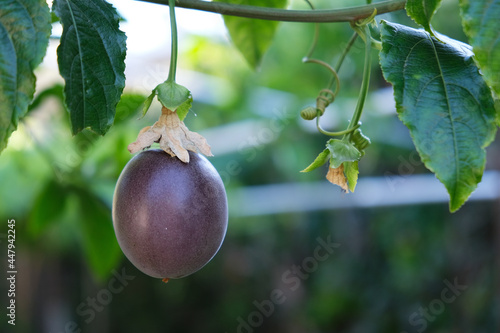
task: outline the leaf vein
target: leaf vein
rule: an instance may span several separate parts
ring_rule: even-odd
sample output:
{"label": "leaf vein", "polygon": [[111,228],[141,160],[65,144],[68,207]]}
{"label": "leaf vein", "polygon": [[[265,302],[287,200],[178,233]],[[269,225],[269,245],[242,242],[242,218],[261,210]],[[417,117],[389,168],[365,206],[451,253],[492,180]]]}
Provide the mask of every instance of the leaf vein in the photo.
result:
{"label": "leaf vein", "polygon": [[[78,57],[80,64],[81,75],[82,87],[82,92],[85,96],[86,89],[86,86],[84,78],[85,77],[84,68],[84,63],[82,58],[81,58],[83,54],[82,51],[81,46],[81,42],[76,20],[72,9],[69,0],[65,0],[68,6],[68,10],[69,10],[75,31],[75,35],[77,39],[77,44],[79,52]],[[83,103],[83,108],[84,112],[82,112],[83,121],[84,125],[86,120],[85,117],[86,103],[86,99],[84,95],[82,99]]]}
{"label": "leaf vein", "polygon": [[448,112],[448,116],[450,123],[452,131],[454,151],[455,163],[454,167],[455,171],[455,182],[453,188],[453,193],[457,193],[457,188],[459,185],[460,172],[459,163],[459,152],[457,140],[456,135],[456,126],[454,122],[451,106],[449,102],[449,92],[447,88],[446,81],[443,72],[442,66],[440,61],[439,54],[432,38],[427,32],[425,32],[434,53],[442,81]]}

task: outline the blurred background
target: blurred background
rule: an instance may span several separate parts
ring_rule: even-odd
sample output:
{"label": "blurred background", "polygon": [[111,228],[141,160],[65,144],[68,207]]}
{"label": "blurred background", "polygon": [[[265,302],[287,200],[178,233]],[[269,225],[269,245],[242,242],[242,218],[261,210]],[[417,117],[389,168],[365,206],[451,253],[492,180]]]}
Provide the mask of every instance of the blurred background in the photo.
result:
{"label": "blurred background", "polygon": [[[16,220],[16,327],[7,324],[5,317],[0,321],[1,332],[75,333],[128,332],[364,332],[500,332],[500,174],[500,148],[497,140],[488,149],[488,169],[477,191],[458,213],[449,214],[446,190],[420,162],[406,127],[397,119],[391,89],[381,75],[375,50],[370,94],[363,117],[363,131],[373,141],[360,163],[360,180],[355,193],[345,194],[325,180],[326,167],[305,174],[300,172],[324,149],[326,138],[298,115],[302,107],[314,105],[316,96],[329,80],[329,73],[319,66],[300,62],[308,50],[315,30],[312,24],[282,23],[258,72],[251,70],[231,44],[219,15],[177,8],[180,49],[178,82],[193,91],[194,104],[184,123],[207,138],[215,156],[210,159],[225,182],[230,209],[229,227],[225,241],[217,256],[203,269],[188,277],[165,284],[141,273],[124,258],[114,236],[111,218],[111,204],[116,180],[131,156],[126,149],[142,127],[153,124],[161,112],[158,103],[139,121],[141,104],[152,89],[168,75],[170,33],[167,7],[135,1],[117,0],[113,2],[124,19],[120,27],[128,34],[127,87],[117,110],[115,125],[104,138],[86,131],[72,137],[62,98],[62,79],[58,76],[55,52],[61,30],[56,22],[46,59],[38,71],[36,101],[0,156],[0,242],[3,270],[7,271],[7,220]],[[361,82],[364,46],[358,39],[340,71],[341,92],[322,118],[324,128],[343,129],[352,115]],[[352,34],[348,24],[321,24],[319,44],[313,56],[334,64]],[[457,1],[444,1],[434,21],[435,30],[465,42],[459,21]],[[361,4],[365,1],[316,1],[317,9]],[[380,18],[411,25],[403,11]],[[8,286],[3,279],[0,289],[5,310]],[[294,0],[290,7],[306,9],[305,2]]]}

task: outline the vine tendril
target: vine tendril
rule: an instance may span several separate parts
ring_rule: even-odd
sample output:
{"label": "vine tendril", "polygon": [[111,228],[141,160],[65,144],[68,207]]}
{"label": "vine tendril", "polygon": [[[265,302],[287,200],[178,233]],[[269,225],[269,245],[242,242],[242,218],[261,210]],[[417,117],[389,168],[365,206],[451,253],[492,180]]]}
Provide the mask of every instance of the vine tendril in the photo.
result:
{"label": "vine tendril", "polygon": [[[316,99],[316,108],[308,107],[301,111],[301,118],[308,120],[313,120],[314,118],[318,118],[324,114],[325,110],[334,100],[340,89],[340,81],[336,70],[329,64],[321,60],[312,58],[312,55],[316,47],[319,37],[319,24],[315,22],[315,31],[312,44],[307,54],[303,59],[303,63],[314,63],[324,67],[332,73],[332,79],[328,87],[321,90]],[[328,132],[322,129],[318,122],[318,130],[323,133],[336,133],[334,132]],[[309,0],[305,0],[312,10],[314,10],[314,6]],[[336,83],[336,87],[335,92],[331,90],[334,83]]]}

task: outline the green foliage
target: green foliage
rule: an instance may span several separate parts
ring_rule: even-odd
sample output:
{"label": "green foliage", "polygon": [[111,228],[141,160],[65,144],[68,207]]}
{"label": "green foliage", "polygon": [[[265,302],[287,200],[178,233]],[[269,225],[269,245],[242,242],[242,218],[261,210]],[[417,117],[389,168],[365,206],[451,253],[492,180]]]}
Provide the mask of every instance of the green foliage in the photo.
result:
{"label": "green foliage", "polygon": [[51,179],[41,190],[35,200],[30,215],[30,223],[28,227],[31,234],[35,236],[39,236],[53,223],[61,216],[64,209],[68,192],[65,186],[64,186],[55,179]]}
{"label": "green foliage", "polygon": [[500,96],[500,20],[500,0],[461,0],[460,3],[463,27],[475,54],[475,59],[480,67],[486,81],[491,86],[498,96]]}
{"label": "green foliage", "polygon": [[52,86],[38,93],[38,94],[31,104],[30,104],[28,108],[28,112],[35,110],[48,98],[51,97],[56,97],[54,98],[61,100],[59,101],[64,101],[64,86],[59,84],[56,84]]}
{"label": "green foliage", "polygon": [[441,0],[408,0],[406,4],[406,10],[408,15],[418,24],[424,27],[426,31],[435,37],[433,30],[430,23],[435,13],[441,4]]}
{"label": "green foliage", "polygon": [[464,203],[480,181],[485,165],[485,148],[494,138],[496,131],[496,115],[491,93],[473,60],[473,55],[469,46],[443,36],[439,36],[441,42],[422,31],[383,21],[381,33],[383,48],[380,55],[382,69],[386,80],[393,84],[399,117],[409,129],[416,147],[424,163],[446,187],[450,195],[450,210],[455,211]]}
{"label": "green foliage", "polygon": [[[498,332],[498,300],[493,292],[498,269],[491,230],[496,227],[494,202],[469,202],[452,216],[442,204],[377,208],[353,208],[244,217],[231,213],[231,230],[218,256],[198,275],[164,284],[140,274],[125,260],[113,268],[136,278],[115,295],[90,324],[77,310],[88,298],[109,301],[101,290],[108,286],[121,287],[111,274],[97,286],[90,280],[86,267],[92,268],[82,227],[98,228],[111,222],[104,220],[104,209],[108,209],[117,177],[130,156],[126,148],[140,129],[156,119],[152,113],[137,121],[144,96],[123,94],[116,111],[115,122],[104,138],[93,139],[90,149],[78,138],[71,138],[65,113],[47,109],[43,98],[23,120],[0,158],[0,216],[19,219],[18,244],[26,267],[25,275],[41,286],[36,293],[23,293],[18,300],[33,310],[19,325],[20,331],[37,331],[39,319],[46,316],[48,298],[64,307],[50,308],[51,314],[79,323],[73,331],[160,332],[238,331],[239,319],[256,318],[256,304],[270,298],[270,293],[277,288],[288,291],[290,285],[280,280],[283,274],[313,255],[319,238],[329,235],[342,246],[304,279],[299,279],[300,287],[288,295],[285,304],[275,304],[273,312],[255,332],[288,332],[292,326],[298,331],[337,332],[379,331],[384,332],[414,332],[424,327],[410,320],[425,320],[418,309],[434,307],[444,287],[442,280],[456,277],[469,288],[437,315],[431,308],[432,322],[427,320],[427,331],[461,331],[465,326],[476,332]],[[322,69],[298,64],[309,44],[314,25],[285,23],[280,28],[258,74],[252,73],[226,41],[205,36],[186,37],[181,55],[183,68],[216,76],[224,84],[208,86],[216,91],[213,102],[194,101],[199,117],[188,117],[190,129],[199,130],[224,124],[233,125],[257,119],[266,131],[243,135],[240,150],[214,156],[211,160],[224,177],[233,213],[241,209],[233,194],[248,190],[245,186],[268,184],[324,180],[322,172],[296,174],[308,159],[324,147],[324,137],[306,132],[298,114],[300,106],[309,104],[328,77]],[[363,133],[372,137],[372,143],[359,167],[362,176],[394,175],[398,185],[406,186],[407,175],[427,172],[414,150],[406,146],[408,130],[392,114],[379,116],[380,100],[368,97],[363,118]],[[363,64],[359,38],[341,70],[341,92],[328,112],[336,112],[331,123],[324,118],[325,128],[342,129],[355,103]],[[329,60],[339,55],[351,32],[348,24],[321,24],[321,36],[314,56]],[[67,201],[47,200],[57,210],[65,210],[52,221],[41,221],[39,234],[31,240],[28,229],[40,204],[35,205],[50,182],[60,185]],[[92,216],[82,213],[82,201],[90,195],[99,208],[102,225],[87,221]],[[444,21],[455,37],[461,30],[457,15]],[[387,86],[378,70],[373,70],[371,85],[374,89]],[[57,162],[67,173],[60,182],[52,173],[51,165]],[[219,139],[234,140],[224,128],[213,128]],[[86,189],[85,193],[67,191],[75,182]],[[65,331],[65,320],[54,324],[54,331]],[[351,186],[350,169],[345,161],[344,172]],[[263,132],[275,141],[263,142],[259,137]],[[334,3],[336,7],[354,4],[344,0]],[[52,152],[52,158],[44,160],[44,149]],[[444,1],[438,15],[443,15],[447,6]],[[472,267],[475,274],[469,275],[463,267]],[[387,193],[372,194],[374,201]],[[122,320],[122,313],[130,313],[129,320]],[[495,144],[487,149],[496,156]],[[270,95],[260,99],[262,89]],[[115,241],[109,235],[101,242]],[[192,317],[205,319],[197,321],[187,320]],[[332,196],[338,190],[331,185]],[[433,26],[439,28],[436,16]],[[216,148],[218,140],[210,140]],[[334,202],[334,196],[324,199]]]}
{"label": "green foliage", "polygon": [[[244,18],[229,16],[224,16],[224,21],[234,44],[239,50],[252,68],[258,68],[262,60],[264,54],[272,41],[279,22],[271,21],[259,20]],[[287,5],[287,0],[223,0],[219,2],[257,6],[276,8],[285,8]]]}
{"label": "green foliage", "polygon": [[129,120],[134,116],[137,116],[137,113],[144,102],[144,95],[139,94],[124,93],[121,98],[116,108],[116,113],[114,121],[114,126],[122,122]]}
{"label": "green foliage", "polygon": [[330,153],[329,149],[324,149],[316,158],[310,165],[300,172],[309,172],[314,170],[323,165],[328,161],[330,157]]}
{"label": "green foliage", "polygon": [[76,134],[88,126],[98,134],[104,135],[113,123],[116,107],[125,84],[124,69],[125,71],[126,35],[118,29],[119,16],[114,8],[104,0],[54,0],[54,9],[63,26],[63,32],[60,45],[57,49],[59,69],[66,82],[65,89],[66,102],[71,116],[72,132]]}
{"label": "green foliage", "polygon": [[351,162],[345,162],[344,165],[344,174],[347,180],[349,191],[354,192],[357,183],[359,171],[358,165],[358,161],[353,161]]}
{"label": "green foliage", "polygon": [[[118,14],[103,0],[55,0],[54,10],[60,17],[64,28],[58,53],[61,74],[66,80],[65,86],[57,85],[39,92],[33,102],[35,79],[33,72],[45,53],[51,23],[60,19],[52,13],[51,18],[45,1],[4,0],[0,8],[0,151],[20,122],[19,131],[12,136],[12,148],[5,151],[0,166],[0,182],[3,186],[0,211],[16,214],[26,220],[26,231],[38,245],[68,249],[75,244],[83,248],[90,268],[102,279],[109,275],[121,256],[112,231],[109,199],[117,177],[130,156],[127,150],[140,128],[150,124],[148,117],[138,121],[142,104],[144,115],[156,96],[183,119],[193,103],[189,89],[168,82],[158,85],[149,97],[133,94],[122,94],[124,83],[125,36],[118,29]],[[461,5],[464,30],[473,46],[474,56],[467,45],[458,43],[436,33],[440,41],[433,39],[426,33],[390,23],[383,23],[381,65],[387,80],[393,84],[400,118],[409,128],[423,162],[445,185],[450,193],[452,212],[459,208],[480,181],[485,161],[484,149],[493,138],[496,128],[491,92],[483,80],[499,92],[498,1],[462,1]],[[314,28],[312,24],[284,24],[278,31],[277,22],[230,17],[224,18],[233,42],[253,68],[259,67],[264,70],[258,76],[250,71],[228,44],[198,35],[191,51],[182,54],[184,64],[191,62],[192,70],[204,72],[230,82],[230,89],[220,89],[214,95],[217,102],[212,105],[197,104],[211,117],[192,117],[193,128],[198,129],[239,121],[264,114],[271,118],[268,128],[272,130],[273,146],[260,140],[244,142],[237,154],[217,160],[230,186],[296,181],[299,166],[321,142],[314,135],[301,135],[303,129],[296,125],[296,118],[278,110],[276,114],[260,109],[257,86],[285,91],[294,94],[281,100],[278,109],[294,110],[303,99],[312,97],[325,78],[325,73],[319,69],[300,66],[300,59],[307,51]],[[308,172],[330,161],[334,167],[342,164],[350,192],[355,189],[359,172],[358,162],[370,141],[358,128],[340,140],[329,140],[328,147],[302,172]],[[348,54],[340,72],[341,93],[334,102],[341,124],[354,102],[349,98],[359,93],[359,81],[352,78],[361,76],[363,54],[358,47],[359,39]],[[351,32],[349,24],[319,24],[321,33],[314,55],[323,60],[341,56]],[[49,97],[66,98],[74,134],[87,127],[107,137],[101,138],[85,130],[71,139],[67,129],[67,115],[62,112],[43,119],[52,121],[41,122],[36,113]],[[407,13],[430,33],[434,34],[430,23],[441,1],[409,1],[407,5]],[[379,175],[387,170],[377,165],[376,153],[369,150],[369,164],[360,165],[365,176],[371,170]],[[231,1],[225,2],[281,8],[286,7],[286,1]],[[362,129],[367,133],[393,131],[384,126],[376,127],[368,111]],[[376,88],[385,85],[373,70],[371,84]],[[319,179],[312,173],[303,176],[306,180]],[[350,1],[340,1],[338,6],[351,6]],[[324,319],[328,320],[332,308],[327,307]],[[274,39],[270,54],[262,59]],[[388,154],[393,162],[399,162],[393,155]],[[52,245],[60,238],[63,245]],[[433,27],[440,27],[435,17]]]}
{"label": "green foliage", "polygon": [[354,146],[358,149],[362,156],[366,153],[364,151],[371,143],[370,139],[362,133],[361,129],[357,128],[352,134],[350,139],[354,144]]}
{"label": "green foliage", "polygon": [[5,0],[0,7],[0,152],[6,147],[8,139],[13,131],[17,129],[18,121],[25,116],[35,91],[35,77],[33,71],[41,62],[45,54],[51,29],[49,8],[45,0]]}
{"label": "green foliage", "polygon": [[166,81],[156,87],[146,101],[145,106],[143,110],[143,115],[145,115],[152,101],[152,96],[157,95],[159,100],[161,104],[170,110],[175,111],[178,115],[182,122],[191,108],[193,99],[191,93],[187,88],[172,81]]}
{"label": "green foliage", "polygon": [[86,189],[75,189],[78,194],[80,213],[82,217],[81,224],[82,238],[84,250],[88,261],[93,272],[102,280],[106,279],[122,257],[121,251],[115,237],[109,207]]}
{"label": "green foliage", "polygon": [[[144,95],[124,93],[118,105],[113,129],[103,138],[86,129],[72,138],[68,129],[68,118],[63,106],[62,87],[57,84],[39,93],[33,104],[38,107],[29,114],[38,119],[36,123],[28,121],[22,125],[13,138],[12,149],[7,148],[0,160],[0,182],[5,186],[0,193],[0,214],[14,214],[18,219],[26,221],[26,234],[30,237],[21,237],[20,241],[29,241],[33,245],[50,253],[59,252],[74,252],[78,247],[82,249],[83,256],[90,270],[98,281],[104,281],[112,272],[122,257],[113,232],[111,217],[111,203],[106,201],[112,192],[117,178],[130,156],[126,147],[137,133],[138,127],[126,128],[137,121],[126,121],[140,116],[140,108],[144,100]],[[47,110],[46,103],[49,97],[59,100],[58,104]],[[51,115],[50,118],[38,116],[48,110]],[[21,143],[23,148],[16,148]]]}
{"label": "green foliage", "polygon": [[330,166],[333,168],[337,168],[345,162],[351,162],[358,161],[362,155],[352,142],[346,140],[330,139],[327,143],[327,149],[331,152],[330,161]]}

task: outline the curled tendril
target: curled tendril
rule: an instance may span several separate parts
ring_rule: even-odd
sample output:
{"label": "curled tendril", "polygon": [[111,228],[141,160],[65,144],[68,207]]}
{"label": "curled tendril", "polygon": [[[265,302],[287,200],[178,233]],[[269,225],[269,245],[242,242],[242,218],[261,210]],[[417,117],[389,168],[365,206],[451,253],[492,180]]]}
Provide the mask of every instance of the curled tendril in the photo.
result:
{"label": "curled tendril", "polygon": [[348,134],[354,131],[360,127],[361,126],[361,122],[357,122],[359,123],[355,125],[342,131],[332,132],[324,130],[321,126],[319,122],[319,117],[320,119],[319,115],[316,119],[316,125],[319,132],[325,135],[332,136],[339,136]]}
{"label": "curled tendril", "polygon": [[[322,66],[330,71],[335,79],[336,85],[335,92],[328,88],[322,89],[319,93],[316,99],[316,110],[318,110],[321,116],[324,114],[325,110],[334,100],[339,91],[340,87],[340,80],[337,73],[334,68],[327,63],[321,60],[315,59],[311,59],[306,56],[303,60],[304,63],[314,63]],[[311,120],[315,118],[318,113],[308,110],[306,115],[300,114],[304,119]],[[305,108],[303,111],[305,112]],[[303,117],[306,116],[306,118]]]}
{"label": "curled tendril", "polygon": [[[321,60],[311,58],[312,55],[316,47],[319,37],[319,24],[315,23],[315,32],[312,44],[307,54],[303,59],[303,63],[314,63],[324,67],[325,68],[330,71],[333,77],[328,88],[322,89],[319,93],[316,99],[316,107],[309,106],[303,109],[300,113],[301,117],[306,120],[312,120],[316,118],[316,125],[319,132],[325,135],[332,136],[339,136],[351,133],[360,127],[361,122],[342,131],[334,132],[327,131],[322,128],[319,122],[320,117],[324,114],[326,108],[335,100],[340,88],[340,80],[336,70],[329,64]],[[309,0],[305,0],[308,5],[314,10],[314,7]],[[330,90],[334,83],[336,82],[335,91]],[[351,38],[351,45],[354,41],[354,38]],[[338,67],[339,67],[342,62],[341,60]]]}
{"label": "curled tendril", "polygon": [[316,108],[321,111],[321,115],[323,115],[325,111],[326,107],[334,101],[337,93],[338,93],[338,88],[336,92],[333,92],[329,89],[322,89],[316,100]]}
{"label": "curled tendril", "polygon": [[317,110],[316,108],[312,106],[309,106],[305,108],[300,112],[301,117],[305,120],[313,120],[317,115]]}

